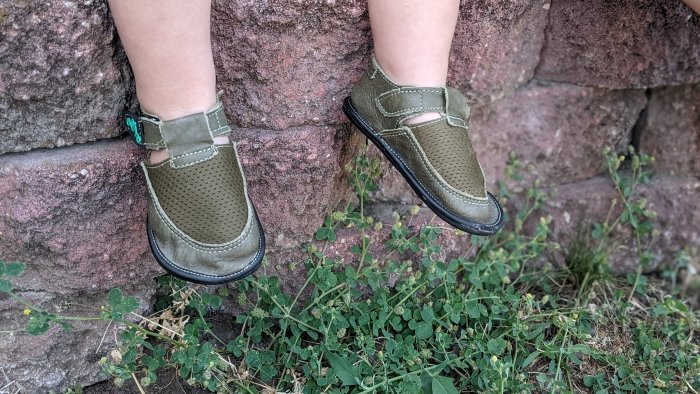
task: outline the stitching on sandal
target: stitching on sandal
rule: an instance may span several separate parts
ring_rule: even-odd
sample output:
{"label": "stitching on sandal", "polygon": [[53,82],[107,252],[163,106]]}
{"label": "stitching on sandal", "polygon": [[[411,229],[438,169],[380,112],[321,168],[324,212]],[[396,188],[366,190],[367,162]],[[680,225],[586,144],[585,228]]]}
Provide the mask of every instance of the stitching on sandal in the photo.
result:
{"label": "stitching on sandal", "polygon": [[247,195],[247,188],[244,188],[246,199],[246,204],[248,208],[248,219],[245,228],[239,237],[226,243],[209,246],[193,239],[176,226],[167,215],[160,204],[156,194],[151,183],[147,168],[142,161],[142,167],[144,171],[148,187],[148,191],[156,211],[161,219],[172,233],[185,242],[193,248],[208,253],[214,253],[227,251],[237,246],[248,238],[248,236],[252,230],[253,218],[252,210],[253,208]]}
{"label": "stitching on sandal", "polygon": [[213,148],[211,147],[210,147],[196,151],[184,154],[173,156],[170,158],[175,159],[176,159],[192,155],[204,152],[208,150],[212,150]]}
{"label": "stitching on sandal", "polygon": [[171,158],[171,160],[168,160],[172,167],[177,169],[184,168],[198,164],[211,159],[217,155],[218,151],[215,144],[211,146],[213,147],[196,152],[188,154],[178,156],[178,158],[181,157],[192,154],[197,153],[203,152],[207,150],[211,150],[212,154],[208,157],[190,163],[179,165],[174,164],[174,160],[177,158]]}
{"label": "stitching on sandal", "polygon": [[[423,163],[427,169],[428,175],[438,182],[449,193],[459,200],[470,204],[484,206],[488,205],[488,195],[485,202],[472,201],[477,197],[465,195],[456,194],[454,188],[449,185],[443,180],[435,176],[421,149],[416,144],[412,136],[405,134],[409,139],[414,148],[416,149]],[[387,145],[392,151],[406,167],[408,170],[412,171],[399,154],[395,151],[391,145],[387,143]],[[417,182],[439,203],[439,202],[429,191],[421,181],[416,177]],[[443,208],[447,208],[443,206]]]}
{"label": "stitching on sandal", "polygon": [[[436,110],[440,109],[445,110],[446,106],[434,107],[425,107],[423,103],[423,93],[441,93],[445,91],[441,89],[436,89],[432,90],[428,89],[410,89],[398,88],[382,94],[374,99],[377,107],[382,114],[389,117],[393,117],[411,113],[420,110],[430,112],[430,110]],[[405,108],[405,109],[395,112],[390,112],[386,110],[382,102],[392,97],[404,93],[418,93],[421,105],[420,107]]]}
{"label": "stitching on sandal", "polygon": [[[238,240],[238,238],[226,243],[216,245],[212,244],[204,244],[193,239],[179,229],[169,218],[161,206],[153,188],[147,171],[145,170],[148,168],[143,161],[141,164],[144,171],[149,193],[155,206],[161,210],[167,219],[166,224],[172,225],[172,231],[177,235],[182,234],[185,238],[180,238],[195,248],[201,248],[214,249],[226,247]],[[244,188],[244,193],[246,197],[246,204],[248,208],[248,219],[246,225],[249,230],[244,229],[243,233],[239,237],[243,237],[243,234],[250,231],[250,227],[249,224],[252,223],[252,205],[250,202],[247,191],[247,185],[243,171],[240,172],[243,176]],[[240,161],[234,144],[232,144],[237,161],[240,167]],[[154,167],[166,165],[168,162],[164,162]]]}
{"label": "stitching on sandal", "polygon": [[210,156],[208,157],[191,163],[179,165],[172,164],[172,167],[178,169],[189,167],[203,162],[209,160],[214,157],[218,154],[218,152],[214,150]]}
{"label": "stitching on sandal", "polygon": [[[453,212],[453,210],[448,208],[440,202],[420,180],[414,174],[414,178],[427,194],[431,196],[434,201],[442,208],[449,212]],[[390,144],[385,142],[387,147],[401,163],[405,166],[407,171],[413,173],[413,172],[403,159]],[[481,205],[485,206],[488,205],[488,196],[487,194],[486,201],[482,203],[475,201],[465,200],[456,195],[455,197],[467,203],[475,205]],[[404,129],[400,129],[403,133],[396,132],[395,136],[408,135]],[[372,130],[373,134],[380,137],[382,136]],[[430,169],[428,168],[429,176],[434,176],[430,173]],[[452,194],[451,190],[446,190]],[[451,188],[448,184],[446,187]],[[441,181],[437,178],[438,182]],[[499,217],[500,219],[500,212]]]}
{"label": "stitching on sandal", "polygon": [[160,211],[163,209],[156,206],[156,211],[159,216],[166,224],[166,226],[171,233],[179,238],[192,248],[200,252],[213,254],[214,253],[220,253],[225,252],[240,246],[244,241],[248,240],[252,231],[254,220],[249,220],[246,225],[247,228],[244,231],[239,237],[232,241],[230,241],[231,244],[224,247],[208,247],[195,245],[184,237],[190,237],[185,234],[173,224],[171,225],[175,228],[171,228],[169,216],[163,212]]}
{"label": "stitching on sandal", "polygon": [[240,273],[244,272],[254,264],[263,250],[262,245],[262,238],[258,243],[258,249],[256,253],[250,262],[240,270],[230,274],[224,275],[213,275],[201,273],[189,270],[176,264],[166,257],[162,252],[159,247],[154,235],[152,227],[149,230],[150,234],[154,241],[153,244],[154,244],[159,255],[168,263],[178,269],[193,275],[201,277],[216,278],[226,278],[239,275]]}

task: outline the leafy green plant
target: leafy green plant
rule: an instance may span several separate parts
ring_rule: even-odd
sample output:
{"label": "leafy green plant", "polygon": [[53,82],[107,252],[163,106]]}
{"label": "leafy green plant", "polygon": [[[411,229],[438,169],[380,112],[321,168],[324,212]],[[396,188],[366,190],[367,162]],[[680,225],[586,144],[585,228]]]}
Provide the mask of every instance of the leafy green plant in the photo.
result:
{"label": "leafy green plant", "polygon": [[[156,383],[159,370],[174,368],[184,382],[216,392],[269,393],[273,392],[334,393],[448,393],[589,392],[604,393],[697,392],[700,388],[700,353],[698,346],[699,315],[682,302],[682,294],[666,291],[664,283],[642,273],[648,263],[654,216],[637,194],[637,186],[649,179],[646,167],[652,159],[629,152],[630,170],[621,170],[624,161],[607,149],[606,162],[621,202],[618,211],[580,236],[571,246],[551,241],[551,219],[539,213],[550,194],[535,183],[522,194],[521,210],[509,216],[510,228],[490,238],[471,236],[447,227],[410,225],[419,209],[394,217],[394,222],[386,224],[366,215],[366,206],[379,176],[379,162],[362,154],[348,170],[357,198],[343,210],[330,215],[316,234],[317,242],[306,246],[306,280],[293,295],[283,292],[281,278],[263,275],[249,277],[228,288],[220,288],[213,293],[166,276],[158,280],[163,292],[154,314],[144,318],[133,313],[139,304],[116,289],[109,293],[109,303],[96,318],[124,323],[118,348],[99,362],[119,386],[129,380],[142,388]],[[640,270],[628,279],[614,277],[608,267],[608,249],[622,225],[632,229]],[[13,292],[7,271],[19,276],[21,269],[0,267],[0,288],[30,310],[27,331],[37,335],[55,324],[69,323],[69,317],[51,314],[29,304]],[[209,319],[228,299],[243,309],[235,317],[231,340],[218,337]],[[338,258],[327,252],[342,230],[358,234],[351,258]],[[555,268],[545,263],[548,255],[566,249],[568,268]],[[465,244],[464,253],[449,253],[442,247],[447,239]],[[516,179],[523,166],[514,156],[506,171]],[[501,195],[515,198],[502,184]]]}

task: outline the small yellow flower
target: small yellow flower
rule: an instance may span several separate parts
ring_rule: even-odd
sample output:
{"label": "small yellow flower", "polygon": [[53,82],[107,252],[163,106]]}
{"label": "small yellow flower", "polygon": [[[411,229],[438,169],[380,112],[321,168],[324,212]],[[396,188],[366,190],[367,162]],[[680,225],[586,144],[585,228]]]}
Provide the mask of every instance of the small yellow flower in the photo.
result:
{"label": "small yellow flower", "polygon": [[498,357],[494,355],[491,358],[491,362],[494,363],[496,363],[498,361]]}
{"label": "small yellow flower", "polygon": [[27,308],[28,309],[24,309],[23,311],[23,315],[27,316],[31,314],[32,312],[31,310]]}

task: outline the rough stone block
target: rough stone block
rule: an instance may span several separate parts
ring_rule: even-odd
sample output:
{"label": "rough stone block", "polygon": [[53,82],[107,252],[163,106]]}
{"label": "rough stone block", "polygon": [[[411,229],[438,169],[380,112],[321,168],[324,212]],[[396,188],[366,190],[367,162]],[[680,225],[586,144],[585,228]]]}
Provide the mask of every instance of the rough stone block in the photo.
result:
{"label": "rough stone block", "polygon": [[479,0],[475,1],[462,1],[460,15],[453,43],[450,66],[450,83],[460,88],[467,97],[472,105],[477,106],[489,103],[502,97],[531,79],[537,66],[544,41],[544,34],[549,6],[549,0],[526,0],[508,1]]}
{"label": "rough stone block", "polygon": [[675,0],[552,0],[542,61],[536,73],[536,78],[620,89],[650,87],[700,82],[700,17],[682,2]]}
{"label": "rough stone block", "polygon": [[20,287],[25,290],[44,291],[62,294],[83,290],[103,290],[152,277],[161,272],[150,256],[145,231],[145,183],[138,163],[144,153],[127,139],[23,154],[8,154],[0,157],[0,257],[6,261],[21,261],[27,264],[27,273],[21,278]]}
{"label": "rough stone block", "polygon": [[127,102],[127,97],[130,90],[130,75],[121,51],[115,44],[115,32],[106,2],[89,0],[77,2],[65,1],[33,3],[27,2],[1,2],[0,7],[0,106],[0,153],[22,151],[43,147],[54,147],[116,136],[122,133],[118,119]]}
{"label": "rough stone block", "polygon": [[[285,1],[267,2],[239,0],[234,2],[215,1],[212,26],[215,56],[219,74],[219,84],[225,93],[224,100],[235,122],[243,127],[281,129],[305,125],[337,124],[345,121],[340,108],[351,87],[365,70],[371,51],[366,5],[365,1],[321,2]],[[506,4],[484,0],[463,4],[453,47],[450,80],[478,103],[491,101],[530,79],[538,62],[544,35],[547,0],[520,0]]]}
{"label": "rough stone block", "polygon": [[[16,281],[16,287],[47,307],[71,302],[96,307],[108,289],[146,282],[163,272],[151,256],[145,234],[145,185],[139,162],[145,154],[129,140],[123,139],[22,154],[0,155],[0,257],[6,261],[24,261],[28,271]],[[300,127],[282,133],[266,130],[237,130],[232,139],[239,141],[239,150],[249,182],[251,195],[258,209],[269,239],[268,251],[276,265],[287,253],[284,248],[308,241],[327,213],[342,199],[347,198],[347,184],[342,179],[344,163],[352,157],[356,140],[350,139],[345,127]],[[112,343],[113,334],[108,332],[109,340],[101,348],[102,353],[94,354],[104,330],[102,326],[79,324],[71,334],[54,330],[42,337],[30,337],[21,333],[0,337],[0,365],[9,376],[31,392],[65,388],[76,383],[87,384],[97,381],[97,360]],[[20,328],[22,321],[16,304],[0,297],[0,330]],[[303,275],[289,276],[289,268],[283,267],[278,274],[289,278],[291,288],[303,282]],[[64,357],[70,347],[70,357]]]}
{"label": "rough stone block", "polygon": [[[98,361],[113,349],[120,325],[94,321],[80,322],[73,322],[71,332],[64,332],[60,327],[54,327],[40,336],[32,336],[23,331],[29,318],[21,313],[25,307],[1,294],[0,296],[0,368],[13,386],[8,393],[47,393],[51,390],[62,392],[76,385],[87,385],[103,380]],[[66,316],[96,316],[100,314],[99,307],[107,303],[105,291],[94,292],[86,291],[62,296],[41,291],[20,293],[20,295],[34,304],[49,311]],[[124,296],[134,296],[140,301],[140,308],[136,312],[140,314],[150,309],[155,288],[153,282],[133,284],[122,289]],[[0,373],[0,384],[5,384],[4,376]],[[22,391],[14,391],[20,387]]]}
{"label": "rough stone block", "polygon": [[[608,176],[597,176],[587,180],[553,187],[556,193],[546,201],[542,209],[535,211],[525,225],[525,233],[531,232],[541,216],[552,216],[550,239],[562,244],[560,252],[546,255],[532,264],[565,264],[566,253],[573,240],[580,236],[589,236],[592,223],[602,223],[610,213],[614,218],[621,213],[622,207],[618,194]],[[647,208],[656,212],[657,216],[653,221],[657,234],[651,248],[653,259],[647,269],[652,270],[662,266],[674,266],[674,253],[685,248],[700,250],[700,229],[696,224],[700,219],[700,213],[695,209],[696,201],[700,200],[700,182],[695,178],[669,177],[654,177],[650,183],[639,187],[637,197],[647,199]],[[430,225],[445,229],[439,241],[443,248],[438,258],[449,259],[460,256],[470,259],[479,248],[471,243],[469,234],[456,232],[427,208],[420,208],[415,215],[407,214],[411,207],[401,204],[375,202],[366,205],[366,214],[383,223],[382,230],[366,233],[370,238],[370,254],[381,261],[390,252],[386,245],[394,220],[393,215],[395,211],[404,217],[403,222],[412,232],[425,225]],[[634,272],[638,266],[639,256],[634,247],[634,238],[627,224],[614,229],[609,250],[609,263],[615,273]],[[358,256],[350,251],[352,246],[361,244],[359,231],[340,227],[337,231],[337,241],[326,246],[318,245],[327,255],[353,265],[358,263]],[[504,202],[511,218],[523,208],[523,193],[517,193],[508,201]],[[504,231],[512,231],[512,222],[507,222]],[[410,259],[410,255],[399,257],[394,253],[392,258],[400,260],[404,257]]]}
{"label": "rough stone block", "polygon": [[365,69],[369,55],[369,27],[365,1],[317,1],[311,2],[298,0],[282,1],[237,0],[232,2],[214,1],[212,29],[219,84],[225,93],[224,100],[234,123],[247,128],[283,129],[306,125],[321,126],[345,122],[340,109],[352,83],[357,80]]}
{"label": "rough stone block", "polygon": [[[696,225],[700,220],[700,213],[696,208],[696,202],[700,200],[700,180],[692,177],[659,176],[652,179],[651,183],[639,186],[638,197],[646,199],[648,208],[656,212],[657,216],[653,221],[657,234],[651,248],[653,258],[647,269],[652,270],[662,266],[674,266],[674,253],[685,248],[700,250],[700,228]],[[551,216],[552,239],[564,246],[562,250],[536,263],[564,264],[567,250],[572,241],[580,236],[589,236],[592,223],[602,223],[608,215],[620,215],[622,207],[618,194],[608,176],[597,176],[590,179],[565,185],[553,186],[556,191],[555,195],[546,201],[543,208],[533,213],[524,228],[530,232],[541,216]],[[634,272],[638,266],[639,256],[634,247],[634,238],[627,224],[614,230],[610,245],[609,263],[615,273]],[[451,231],[445,231],[441,238],[443,257],[448,258],[460,255],[469,258],[475,250],[468,237],[460,236]],[[338,241],[326,250],[331,255],[353,261],[357,259],[348,251],[351,246],[359,243],[359,236],[351,230],[338,230]],[[395,205],[380,203],[369,207],[368,212],[384,223],[384,229],[389,228],[393,222],[391,213],[397,211],[405,213],[409,208],[404,205]],[[416,228],[429,223],[434,226],[451,228],[426,208],[421,208],[418,213],[405,223]],[[375,244],[373,252],[376,257],[388,253],[384,245],[389,237],[388,233],[379,232],[372,240]],[[515,194],[510,201],[503,200],[511,216],[521,209],[524,202],[521,194]],[[505,232],[510,227],[513,223],[506,223]],[[616,201],[612,211],[610,206]]]}
{"label": "rough stone block", "polygon": [[246,171],[251,197],[256,206],[267,235],[268,249],[293,247],[310,239],[318,227],[322,225],[324,217],[342,200],[347,198],[348,188],[344,168],[354,155],[357,144],[348,133],[347,127],[319,127],[310,126],[290,129],[282,132],[248,129],[239,129],[232,138],[238,142],[241,159]]}
{"label": "rough stone block", "polygon": [[654,168],[657,172],[675,175],[691,175],[700,178],[700,85],[690,85],[680,87],[660,88],[652,90],[645,118],[645,124],[640,133],[640,149],[644,152],[653,155],[656,160]]}
{"label": "rough stone block", "polygon": [[509,152],[514,152],[521,161],[531,164],[535,167],[525,175],[529,178],[537,178],[550,185],[572,183],[593,177],[606,169],[601,150],[607,145],[618,151],[624,152],[631,139],[631,131],[646,103],[644,91],[631,90],[619,91],[584,87],[566,84],[549,84],[533,82],[493,105],[475,110],[470,132],[484,169],[493,186],[496,179],[503,179],[503,173]]}
{"label": "rough stone block", "polygon": [[[212,30],[214,51],[220,88],[225,92],[224,100],[234,123],[243,127],[282,130],[293,126],[342,124],[345,120],[340,109],[342,101],[366,67],[370,52],[369,26],[365,1],[307,3],[301,1],[265,2],[239,0],[232,3],[220,1],[214,3]],[[115,32],[105,3],[66,3],[29,7],[20,4],[0,6],[0,57],[8,67],[0,71],[0,92],[6,93],[0,103],[4,116],[0,118],[0,129],[7,130],[5,144],[0,146],[0,152],[59,146],[119,135],[118,117],[131,100],[130,74],[120,47],[115,44]],[[478,4],[463,4],[452,57],[450,82],[461,87],[477,104],[494,100],[531,78],[542,45],[547,2],[542,0],[524,0],[506,5],[483,1]]]}
{"label": "rough stone block", "polygon": [[[650,184],[639,186],[639,196],[646,199],[648,208],[658,213],[653,223],[658,235],[652,246],[653,260],[647,269],[653,269],[662,265],[674,266],[673,254],[685,248],[700,248],[700,230],[696,224],[700,221],[700,213],[696,208],[696,202],[700,200],[700,182],[696,178],[676,177],[655,177]],[[544,206],[542,213],[552,216],[553,238],[565,245],[581,231],[590,231],[585,225],[598,222],[602,223],[609,213],[612,202],[616,200],[612,215],[621,213],[622,205],[618,194],[609,178],[601,176],[581,182],[557,187],[558,194]],[[610,264],[616,272],[631,272],[637,269],[638,255],[634,247],[634,240],[628,225],[615,231],[613,239]]]}
{"label": "rough stone block", "polygon": [[[605,170],[605,165],[602,151],[606,144],[623,153],[631,140],[631,131],[646,103],[644,92],[636,90],[619,91],[585,87],[567,84],[532,82],[493,104],[477,108],[473,111],[470,132],[474,147],[484,169],[490,190],[497,191],[497,181],[504,179],[503,174],[510,152],[514,152],[521,161],[533,165],[532,170],[524,174],[526,180],[540,179],[544,184],[552,185],[572,183],[593,177]],[[381,183],[381,191],[377,197],[383,201],[417,202],[413,192],[398,173],[386,162],[387,172]]]}
{"label": "rough stone block", "polygon": [[[442,247],[441,252],[434,258],[448,261],[453,258],[460,256],[467,258],[472,257],[479,248],[471,243],[471,236],[466,233],[456,231],[427,208],[420,208],[411,213],[411,207],[406,205],[373,201],[368,201],[365,205],[365,215],[374,219],[375,225],[381,221],[382,227],[367,230],[363,233],[354,226],[345,227],[340,224],[336,229],[336,238],[335,242],[315,241],[311,244],[319,251],[323,251],[324,255],[339,261],[348,266],[357,267],[361,257],[351,249],[355,246],[359,246],[363,235],[368,237],[370,247],[367,252],[382,265],[390,260],[399,261],[411,260],[419,264],[420,260],[417,254],[410,251],[402,253],[389,247],[388,243],[391,238],[392,226],[396,221],[395,215],[399,215],[403,224],[407,228],[410,234],[415,234],[424,226],[428,225],[443,229],[437,241]],[[286,292],[293,293],[297,292],[306,279],[306,271],[300,263],[309,259],[309,254],[300,248],[295,248],[276,252],[273,259],[274,265],[263,266],[262,271],[269,275],[273,274],[283,278],[283,285]]]}

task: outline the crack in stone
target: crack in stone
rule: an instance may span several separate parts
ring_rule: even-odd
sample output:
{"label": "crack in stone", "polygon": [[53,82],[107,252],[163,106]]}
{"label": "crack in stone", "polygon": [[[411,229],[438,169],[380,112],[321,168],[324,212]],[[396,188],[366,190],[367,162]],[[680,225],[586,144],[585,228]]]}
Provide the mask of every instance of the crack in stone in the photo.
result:
{"label": "crack in stone", "polygon": [[542,43],[542,47],[540,49],[538,56],[538,61],[536,66],[534,67],[532,79],[537,79],[537,75],[542,64],[544,57],[544,53],[547,47],[548,31],[550,30],[551,8],[551,1],[547,0],[543,5],[543,7],[546,7],[547,12],[546,17],[546,21],[544,29],[542,33],[544,36]]}
{"label": "crack in stone", "polygon": [[647,128],[648,120],[648,110],[652,92],[650,88],[645,89],[645,95],[646,101],[644,106],[640,112],[635,122],[632,127],[631,132],[631,139],[630,144],[634,149],[635,152],[639,153],[641,150],[641,141],[643,130]]}

